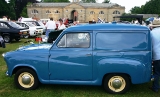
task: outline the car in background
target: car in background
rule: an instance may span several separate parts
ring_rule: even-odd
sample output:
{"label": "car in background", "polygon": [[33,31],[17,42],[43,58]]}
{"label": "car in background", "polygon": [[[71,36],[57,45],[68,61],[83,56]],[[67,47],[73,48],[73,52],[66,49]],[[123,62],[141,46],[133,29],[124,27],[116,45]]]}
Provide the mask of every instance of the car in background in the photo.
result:
{"label": "car in background", "polygon": [[40,19],[40,20],[44,25],[51,19]]}
{"label": "car in background", "polygon": [[28,37],[24,37],[27,38],[30,36],[32,37],[36,36],[37,35],[41,34],[42,30],[43,29],[36,28],[38,27],[33,24],[29,22],[16,22],[17,24],[23,27],[28,27],[29,29],[29,36]]}
{"label": "car in background", "polygon": [[45,32],[45,28],[46,29],[44,24],[40,21],[30,20],[31,21],[27,20],[28,21],[24,21],[22,22],[34,24],[37,28],[38,30],[39,28],[39,34],[43,34]]}
{"label": "car in background", "polygon": [[14,39],[17,41],[19,41],[21,37],[24,37],[29,35],[29,29],[24,27],[22,27],[14,22],[10,21],[0,21],[0,32],[5,42],[8,43],[12,41]]}

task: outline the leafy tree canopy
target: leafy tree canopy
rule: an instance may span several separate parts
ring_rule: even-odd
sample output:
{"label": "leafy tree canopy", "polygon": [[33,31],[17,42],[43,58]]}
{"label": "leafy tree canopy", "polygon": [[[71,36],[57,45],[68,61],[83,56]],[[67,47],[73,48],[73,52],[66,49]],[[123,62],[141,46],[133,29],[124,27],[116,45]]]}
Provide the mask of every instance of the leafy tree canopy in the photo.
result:
{"label": "leafy tree canopy", "polygon": [[68,0],[43,0],[43,2],[71,2]]}
{"label": "leafy tree canopy", "polygon": [[101,3],[110,3],[110,0],[105,0]]}
{"label": "leafy tree canopy", "polygon": [[160,3],[160,0],[151,0],[147,2],[145,3],[147,4],[140,6],[142,7],[135,7],[130,10],[132,12],[130,13],[139,14],[160,14],[160,5],[159,7]]}
{"label": "leafy tree canopy", "polygon": [[80,0],[84,2],[82,3],[96,3],[96,0]]}
{"label": "leafy tree canopy", "polygon": [[0,18],[2,18],[4,16],[8,16],[10,12],[9,7],[6,1],[4,0],[0,0]]}

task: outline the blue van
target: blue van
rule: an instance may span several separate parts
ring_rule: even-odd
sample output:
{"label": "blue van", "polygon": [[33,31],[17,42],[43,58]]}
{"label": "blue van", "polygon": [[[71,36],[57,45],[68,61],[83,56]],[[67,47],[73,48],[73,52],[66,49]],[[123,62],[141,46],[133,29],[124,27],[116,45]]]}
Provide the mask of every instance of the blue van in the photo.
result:
{"label": "blue van", "polygon": [[63,31],[58,37],[53,44],[33,44],[18,48],[17,50],[3,54],[2,55],[6,62],[8,69],[5,75],[11,76],[15,74],[14,78],[16,86],[24,90],[29,90],[36,89],[40,83],[45,84],[59,84],[82,85],[96,85],[103,86],[107,93],[119,94],[124,93],[128,91],[131,84],[139,84],[148,82],[151,80],[152,68],[152,57],[151,44],[150,31],[147,27],[138,25],[126,24],[106,24],[90,24],[74,26],[68,28]]}

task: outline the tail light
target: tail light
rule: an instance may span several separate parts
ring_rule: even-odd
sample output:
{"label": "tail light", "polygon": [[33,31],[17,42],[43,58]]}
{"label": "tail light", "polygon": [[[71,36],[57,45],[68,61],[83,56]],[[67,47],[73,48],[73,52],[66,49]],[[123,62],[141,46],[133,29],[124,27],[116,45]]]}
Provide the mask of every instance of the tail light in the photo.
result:
{"label": "tail light", "polygon": [[22,32],[19,32],[19,34],[22,34]]}

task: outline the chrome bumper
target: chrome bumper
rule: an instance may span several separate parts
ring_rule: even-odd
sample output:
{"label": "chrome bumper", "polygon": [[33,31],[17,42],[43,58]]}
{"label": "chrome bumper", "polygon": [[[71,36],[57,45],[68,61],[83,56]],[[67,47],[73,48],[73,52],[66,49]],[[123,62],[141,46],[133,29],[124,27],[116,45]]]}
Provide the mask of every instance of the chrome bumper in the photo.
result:
{"label": "chrome bumper", "polygon": [[9,76],[9,75],[7,70],[5,74],[7,75],[5,76]]}

